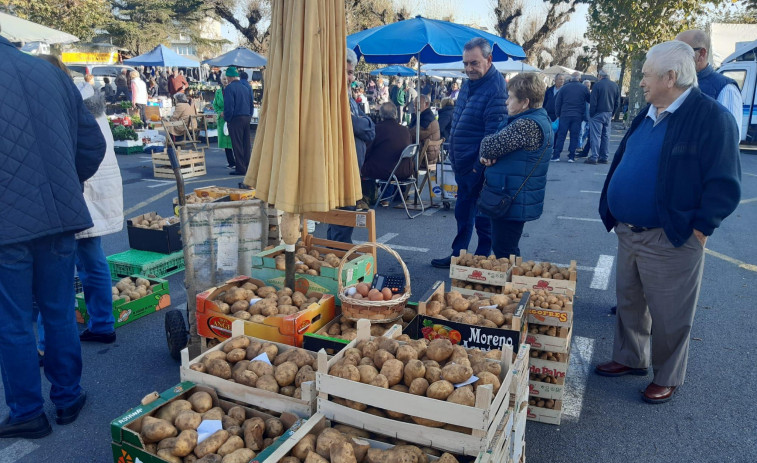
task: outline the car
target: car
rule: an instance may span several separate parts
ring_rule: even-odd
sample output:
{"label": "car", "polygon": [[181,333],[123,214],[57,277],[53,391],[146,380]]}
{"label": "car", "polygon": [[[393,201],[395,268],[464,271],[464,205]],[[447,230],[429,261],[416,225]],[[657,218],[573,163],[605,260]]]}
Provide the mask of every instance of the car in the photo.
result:
{"label": "car", "polygon": [[93,75],[95,79],[94,87],[99,90],[104,84],[104,78],[109,77],[111,82],[114,82],[116,77],[124,70],[128,72],[136,70],[133,67],[124,65],[112,64],[103,65],[81,64],[72,64],[67,66],[72,72],[76,83],[84,81],[84,75],[89,74]]}

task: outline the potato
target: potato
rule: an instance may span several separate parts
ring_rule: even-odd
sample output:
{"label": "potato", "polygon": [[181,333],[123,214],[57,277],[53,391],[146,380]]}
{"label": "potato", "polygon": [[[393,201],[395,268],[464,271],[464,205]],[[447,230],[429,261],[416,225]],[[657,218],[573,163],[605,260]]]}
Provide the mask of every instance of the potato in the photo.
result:
{"label": "potato", "polygon": [[348,441],[347,436],[340,432],[332,428],[326,428],[317,436],[316,449],[317,454],[325,458],[328,458],[330,454],[330,449],[333,444],[335,444]]}
{"label": "potato", "polygon": [[216,453],[221,446],[227,441],[230,436],[228,431],[222,429],[215,432],[197,445],[194,450],[195,455],[199,458],[202,458],[210,454]]}
{"label": "potato", "polygon": [[304,460],[309,452],[315,451],[316,447],[316,443],[317,437],[313,434],[308,434],[296,444],[293,448],[291,452],[292,455],[300,460]]}
{"label": "potato", "polygon": [[430,359],[441,363],[447,361],[453,353],[452,343],[447,339],[436,339],[430,342],[427,348],[426,352],[426,356]]}
{"label": "potato", "polygon": [[399,342],[393,339],[382,336],[377,338],[378,344],[379,349],[385,350],[394,356],[396,353],[400,345]]}
{"label": "potato", "polygon": [[427,390],[429,386],[429,382],[425,378],[417,377],[411,383],[409,387],[409,393],[416,395],[425,396]]}
{"label": "potato", "polygon": [[375,377],[375,376],[379,374],[378,370],[372,365],[360,365],[357,367],[360,374],[360,382],[367,384],[371,383]]}
{"label": "potato", "polygon": [[473,407],[475,404],[475,396],[471,386],[466,386],[455,389],[448,397],[446,401],[450,402]]}
{"label": "potato", "polygon": [[277,291],[274,287],[268,286],[263,286],[257,290],[257,295],[261,298],[265,298],[273,295],[278,297],[277,292]]}
{"label": "potato", "polygon": [[423,378],[426,372],[426,368],[423,363],[419,360],[413,359],[406,364],[404,368],[403,381],[406,386],[410,386],[414,379],[419,378]]}
{"label": "potato", "polygon": [[224,456],[221,463],[248,463],[251,459],[255,457],[256,453],[249,449],[245,448],[241,448],[236,450],[228,455]]}
{"label": "potato", "polygon": [[283,424],[279,418],[270,418],[265,421],[265,436],[271,438],[275,438],[282,435],[284,433],[285,429]]}
{"label": "potato", "polygon": [[258,379],[258,377],[254,372],[249,370],[246,368],[240,368],[238,369],[232,369],[232,378],[238,383],[248,386],[255,387]]}
{"label": "potato", "polygon": [[192,405],[189,401],[185,400],[176,400],[160,407],[157,411],[154,416],[155,418],[164,420],[172,424],[180,411],[187,410],[192,410]]}
{"label": "potato", "polygon": [[197,460],[196,463],[222,463],[222,459],[224,458],[216,454],[209,454],[202,458]]}
{"label": "potato", "polygon": [[353,365],[338,364],[333,366],[329,372],[329,374],[335,376],[353,381],[359,382],[361,377],[360,378],[360,373],[357,367]]}
{"label": "potato", "polygon": [[164,448],[157,451],[157,456],[163,459],[169,463],[183,463],[183,459],[172,454],[172,449],[168,448]]}
{"label": "potato", "polygon": [[281,458],[278,463],[302,463],[301,460],[295,457],[291,456]]}
{"label": "potato", "polygon": [[275,358],[278,354],[278,348],[279,347],[274,344],[266,342],[262,345],[259,353],[265,352],[268,355],[269,361],[273,362]]}
{"label": "potato", "polygon": [[298,372],[298,366],[293,362],[287,361],[275,368],[274,376],[279,386],[288,386],[294,383],[296,376]]}
{"label": "potato", "polygon": [[260,360],[255,360],[250,362],[248,369],[253,372],[259,377],[266,375],[274,375],[274,367],[268,363],[264,361]]}
{"label": "potato", "polygon": [[381,369],[385,361],[396,358],[392,354],[387,351],[383,349],[378,349],[373,356],[373,360],[374,364],[377,369]]}
{"label": "potato", "polygon": [[174,424],[176,428],[180,431],[189,430],[196,430],[200,424],[202,420],[202,416],[201,414],[191,410],[183,410],[176,416]]}
{"label": "potato", "polygon": [[297,388],[293,385],[289,385],[287,386],[281,387],[279,393],[283,395],[285,395],[291,397],[293,396]]}
{"label": "potato", "polygon": [[175,437],[178,433],[176,428],[169,422],[165,420],[152,417],[153,416],[145,416],[142,420],[142,424],[141,435],[146,443],[154,443],[170,437]]}
{"label": "potato", "polygon": [[491,373],[487,371],[482,371],[476,376],[480,379],[473,384],[476,390],[481,386],[491,384],[493,389],[493,393],[495,396],[498,392],[500,387],[500,381],[498,377]]}
{"label": "potato", "polygon": [[191,455],[186,456],[183,461],[185,463],[196,463],[198,460],[196,456],[193,454],[189,454]]}
{"label": "potato", "polygon": [[312,367],[315,363],[315,359],[312,354],[305,350],[297,348],[288,352],[292,352],[287,360],[295,363],[299,369],[307,365]]}
{"label": "potato", "polygon": [[362,429],[355,428],[355,427],[342,424],[337,424],[331,423],[333,424],[333,428],[345,434],[354,438],[359,438],[366,439],[370,437],[371,433]]}
{"label": "potato", "polygon": [[354,451],[353,447],[350,442],[345,441],[343,442],[338,442],[331,445],[329,454],[330,456],[330,461],[333,463],[357,463],[357,460]]}
{"label": "potato", "polygon": [[452,454],[448,453],[445,452],[436,462],[437,463],[459,463],[458,459],[453,456]]}
{"label": "potato", "polygon": [[230,436],[224,444],[217,450],[217,454],[223,457],[241,448],[244,448],[244,442],[242,438],[238,436]]}
{"label": "potato", "polygon": [[387,378],[390,386],[393,386],[401,382],[403,378],[404,364],[400,360],[394,359],[390,359],[383,363],[380,373]]}
{"label": "potato", "polygon": [[441,374],[443,379],[453,384],[461,383],[467,381],[473,375],[473,371],[471,367],[463,365],[457,364],[448,364],[441,370]]}
{"label": "potato", "polygon": [[396,354],[396,358],[406,364],[411,360],[418,360],[418,351],[410,345],[406,345],[401,345],[398,349]]}
{"label": "potato", "polygon": [[424,378],[431,384],[441,379],[441,368],[432,366],[426,368],[426,372]]}
{"label": "potato", "polygon": [[176,441],[172,451],[173,455],[180,457],[184,457],[190,454],[196,446],[198,442],[198,434],[196,430],[184,430],[176,437]]}
{"label": "potato", "polygon": [[381,374],[377,374],[369,384],[373,386],[375,386],[385,388],[389,388],[389,382],[387,378],[383,375]]}
{"label": "potato", "polygon": [[315,452],[311,451],[307,454],[307,455],[303,463],[329,463],[329,461]]}
{"label": "potato", "polygon": [[278,383],[273,375],[267,374],[259,377],[256,383],[256,387],[260,389],[266,390],[271,392],[278,393],[279,391],[279,387]]}
{"label": "potato", "polygon": [[305,365],[300,368],[295,377],[295,387],[300,388],[304,382],[311,381],[315,381],[315,372],[310,365]]}
{"label": "potato", "polygon": [[246,352],[246,358],[247,360],[251,360],[258,356],[262,347],[262,343],[258,341],[251,341],[250,345],[247,347]]}
{"label": "potato", "polygon": [[230,408],[227,412],[227,416],[235,421],[237,425],[241,425],[246,419],[246,413],[245,409],[241,406],[235,406]]}
{"label": "potato", "polygon": [[222,420],[222,417],[226,415],[223,410],[219,407],[213,407],[213,408],[202,414],[202,420]]}
{"label": "potato", "polygon": [[243,423],[242,428],[244,435],[244,440],[246,448],[253,450],[257,452],[263,449],[263,436],[265,429],[265,423],[263,419],[259,417],[254,417],[247,420]]}
{"label": "potato", "polygon": [[219,377],[223,379],[231,379],[231,367],[229,363],[224,359],[215,358],[206,364],[207,373]]}
{"label": "potato", "polygon": [[236,436],[243,437],[243,433],[241,427],[242,426],[231,426],[227,428],[225,428],[229,433],[230,437],[232,436]]}
{"label": "potato", "polygon": [[414,348],[417,352],[417,358],[421,358],[425,356],[427,347],[427,343],[425,339],[418,340],[409,340],[408,345]]}
{"label": "potato", "polygon": [[440,400],[446,400],[449,396],[454,390],[454,385],[448,381],[444,380],[440,380],[431,384],[427,390],[426,395],[428,397]]}
{"label": "potato", "polygon": [[226,357],[226,360],[231,363],[235,363],[241,360],[244,360],[246,355],[245,350],[240,348],[241,349],[234,349],[229,352]]}

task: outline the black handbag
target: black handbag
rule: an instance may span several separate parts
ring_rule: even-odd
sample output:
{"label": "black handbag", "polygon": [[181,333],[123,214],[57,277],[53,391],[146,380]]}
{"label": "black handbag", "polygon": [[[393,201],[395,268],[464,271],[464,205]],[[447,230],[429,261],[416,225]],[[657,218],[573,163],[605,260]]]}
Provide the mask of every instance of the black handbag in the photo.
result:
{"label": "black handbag", "polygon": [[513,202],[517,197],[542,160],[545,153],[549,147],[550,143],[547,143],[540,156],[537,162],[519,188],[513,196],[508,195],[504,187],[494,187],[490,185],[485,181],[477,204],[478,210],[482,213],[493,219],[501,219],[505,217]]}

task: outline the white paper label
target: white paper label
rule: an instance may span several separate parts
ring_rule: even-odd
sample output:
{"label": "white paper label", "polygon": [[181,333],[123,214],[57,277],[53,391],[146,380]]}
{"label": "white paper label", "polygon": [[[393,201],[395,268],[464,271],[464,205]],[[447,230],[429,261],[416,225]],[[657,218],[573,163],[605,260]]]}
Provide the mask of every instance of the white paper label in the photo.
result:
{"label": "white paper label", "polygon": [[251,298],[250,302],[250,306],[252,306],[256,304],[258,302],[262,300],[261,298],[257,298],[253,297],[255,298]]}
{"label": "white paper label", "polygon": [[472,375],[467,381],[460,383],[454,385],[455,388],[457,388],[470,384],[475,383],[480,378],[476,377],[478,376]]}
{"label": "white paper label", "polygon": [[216,432],[222,429],[222,420],[203,420],[197,429],[198,437],[198,443],[202,442]]}
{"label": "white paper label", "polygon": [[482,306],[478,308],[480,309],[498,309],[498,306],[496,305],[490,305],[488,306]]}
{"label": "white paper label", "polygon": [[222,270],[231,272],[236,271],[239,260],[239,246],[238,237],[235,235],[221,235],[217,237],[217,267]]}
{"label": "white paper label", "polygon": [[258,361],[262,361],[270,365],[272,365],[266,353],[261,353],[250,362]]}

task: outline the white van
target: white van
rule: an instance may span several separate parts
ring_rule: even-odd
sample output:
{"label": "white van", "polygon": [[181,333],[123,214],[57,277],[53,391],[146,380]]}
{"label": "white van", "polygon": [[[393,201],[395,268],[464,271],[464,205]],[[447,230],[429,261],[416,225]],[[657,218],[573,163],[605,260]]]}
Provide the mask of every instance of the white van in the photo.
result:
{"label": "white van", "polygon": [[737,45],[736,51],[724,60],[718,72],[736,81],[742,93],[743,107],[743,117],[741,125],[741,143],[757,144],[757,112],[755,96],[757,88],[757,40],[740,45]]}

